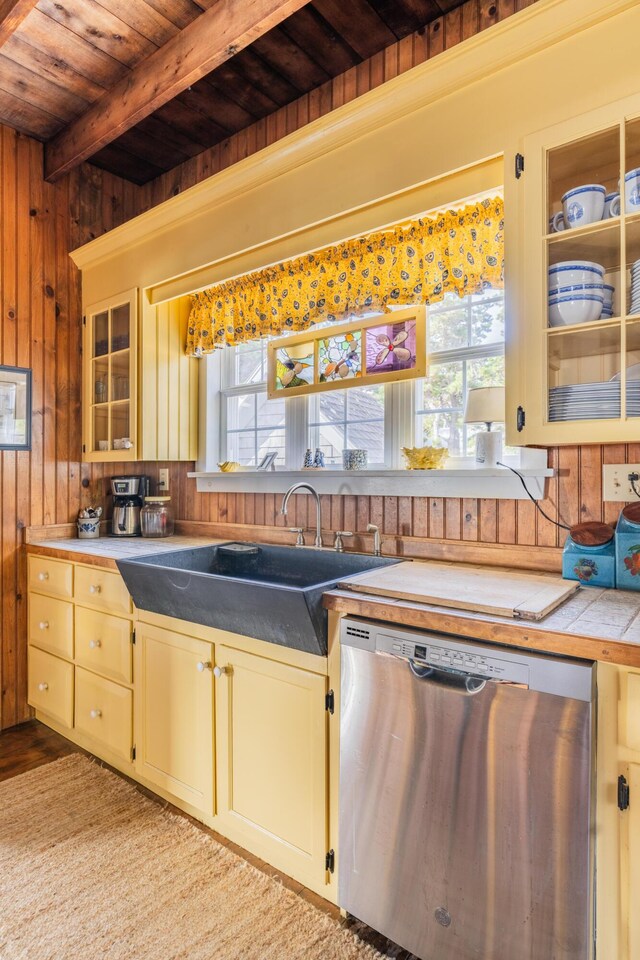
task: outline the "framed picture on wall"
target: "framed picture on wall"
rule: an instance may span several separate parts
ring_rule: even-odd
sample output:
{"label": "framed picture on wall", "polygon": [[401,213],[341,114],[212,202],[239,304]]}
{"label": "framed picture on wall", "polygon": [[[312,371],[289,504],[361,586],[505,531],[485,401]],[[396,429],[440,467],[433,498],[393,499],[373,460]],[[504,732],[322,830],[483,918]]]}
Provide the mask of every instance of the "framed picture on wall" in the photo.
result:
{"label": "framed picture on wall", "polygon": [[31,446],[32,373],[30,369],[7,366],[0,366],[0,450],[29,450]]}
{"label": "framed picture on wall", "polygon": [[340,388],[424,377],[427,369],[426,340],[426,309],[423,305],[363,318],[358,318],[348,323],[311,328],[303,333],[275,338],[268,343],[267,393],[269,398],[294,396]]}

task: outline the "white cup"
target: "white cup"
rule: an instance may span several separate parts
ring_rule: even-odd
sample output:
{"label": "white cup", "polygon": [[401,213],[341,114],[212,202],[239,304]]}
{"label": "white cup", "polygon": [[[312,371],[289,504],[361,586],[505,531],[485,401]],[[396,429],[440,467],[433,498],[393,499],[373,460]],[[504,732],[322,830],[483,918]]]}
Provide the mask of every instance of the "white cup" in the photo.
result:
{"label": "white cup", "polygon": [[619,192],[606,195],[604,208],[603,219],[618,217],[620,215],[621,205]]}
{"label": "white cup", "polygon": [[635,169],[627,172],[625,176],[625,211],[627,214],[640,212],[640,168]]}
{"label": "white cup", "polygon": [[564,221],[566,226],[571,230],[603,219],[606,190],[604,186],[597,184],[586,184],[567,191],[562,198]]}
{"label": "white cup", "polygon": [[108,451],[109,449],[109,442],[106,440],[99,440],[98,443],[98,450],[101,451]]}
{"label": "white cup", "polygon": [[549,222],[550,228],[550,232],[563,232],[566,228],[563,212],[559,210],[555,215],[551,217]]}

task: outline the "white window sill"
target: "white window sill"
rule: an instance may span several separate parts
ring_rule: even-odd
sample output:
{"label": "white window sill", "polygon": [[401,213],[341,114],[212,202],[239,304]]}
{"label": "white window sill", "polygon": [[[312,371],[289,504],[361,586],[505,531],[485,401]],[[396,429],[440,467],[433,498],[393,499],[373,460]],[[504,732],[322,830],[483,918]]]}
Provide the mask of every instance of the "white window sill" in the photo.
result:
{"label": "white window sill", "polygon": [[[308,482],[321,494],[404,496],[422,496],[527,500],[527,495],[519,478],[504,467],[486,468],[476,465],[473,460],[449,459],[444,469],[422,471],[404,470],[368,469],[363,471],[346,471],[328,468],[321,470],[281,470],[265,472],[243,471],[230,473],[216,472],[191,472],[188,477],[195,478],[198,492],[284,493],[296,482]],[[547,468],[547,450],[522,449],[519,465],[513,457],[505,460],[523,475],[529,491],[536,500],[544,498],[545,479],[554,476],[554,470]]]}

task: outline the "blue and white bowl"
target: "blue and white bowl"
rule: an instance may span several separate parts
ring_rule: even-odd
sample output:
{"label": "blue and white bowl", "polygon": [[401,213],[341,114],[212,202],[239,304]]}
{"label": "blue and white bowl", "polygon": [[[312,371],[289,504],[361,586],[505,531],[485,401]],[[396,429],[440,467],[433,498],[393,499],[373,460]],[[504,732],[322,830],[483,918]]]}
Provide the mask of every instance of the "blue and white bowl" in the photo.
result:
{"label": "blue and white bowl", "polygon": [[584,295],[602,295],[604,303],[604,284],[600,282],[586,283],[559,286],[550,288],[549,293],[549,299],[568,296],[579,299]]}
{"label": "blue and white bowl", "polygon": [[576,284],[599,282],[603,281],[605,270],[603,266],[593,261],[563,261],[549,267],[548,273],[550,289],[560,286],[568,286]]}
{"label": "blue and white bowl", "polygon": [[627,214],[640,212],[640,168],[635,169],[627,172],[625,176],[625,211]]}
{"label": "blue and white bowl", "polygon": [[592,322],[599,319],[601,315],[603,303],[602,293],[594,293],[592,294],[584,294],[577,297],[571,295],[550,297],[548,305],[549,326],[554,327]]}
{"label": "blue and white bowl", "polygon": [[563,212],[565,226],[569,229],[573,229],[602,220],[605,207],[606,188],[598,184],[585,184],[568,191],[562,197]]}

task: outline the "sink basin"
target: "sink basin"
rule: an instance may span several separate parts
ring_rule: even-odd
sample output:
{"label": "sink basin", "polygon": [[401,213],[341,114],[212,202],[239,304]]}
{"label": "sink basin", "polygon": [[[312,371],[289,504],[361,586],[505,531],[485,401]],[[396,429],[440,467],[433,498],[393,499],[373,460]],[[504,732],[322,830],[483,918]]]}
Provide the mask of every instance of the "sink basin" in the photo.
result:
{"label": "sink basin", "polygon": [[371,569],[400,562],[394,559],[316,549],[254,544],[229,543],[206,546],[116,561],[137,608],[209,626],[321,655],[327,654],[327,615],[322,605],[322,595],[344,579]]}

